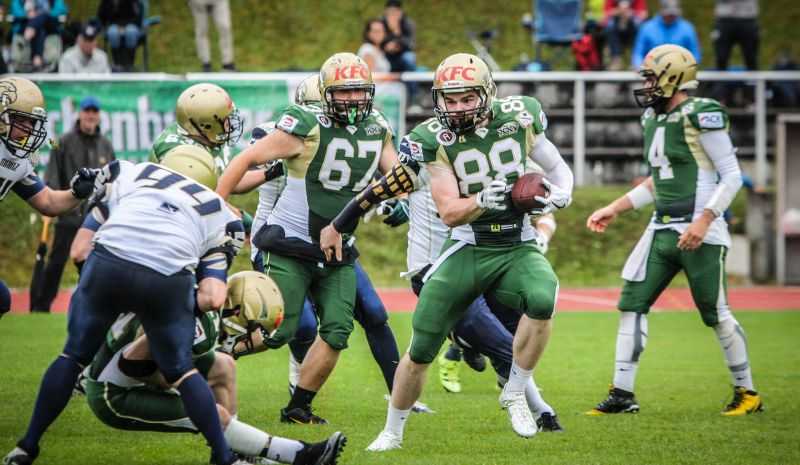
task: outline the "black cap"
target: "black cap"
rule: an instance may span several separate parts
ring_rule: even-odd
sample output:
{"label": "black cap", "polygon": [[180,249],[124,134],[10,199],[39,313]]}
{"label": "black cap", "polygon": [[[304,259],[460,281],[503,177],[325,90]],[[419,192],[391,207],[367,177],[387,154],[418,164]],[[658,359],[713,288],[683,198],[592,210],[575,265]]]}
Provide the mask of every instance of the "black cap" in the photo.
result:
{"label": "black cap", "polygon": [[402,7],[402,0],[387,0],[385,6],[386,8],[391,7],[403,8]]}
{"label": "black cap", "polygon": [[97,35],[99,31],[99,28],[91,23],[88,23],[82,27],[80,34],[83,37],[89,40],[93,40]]}

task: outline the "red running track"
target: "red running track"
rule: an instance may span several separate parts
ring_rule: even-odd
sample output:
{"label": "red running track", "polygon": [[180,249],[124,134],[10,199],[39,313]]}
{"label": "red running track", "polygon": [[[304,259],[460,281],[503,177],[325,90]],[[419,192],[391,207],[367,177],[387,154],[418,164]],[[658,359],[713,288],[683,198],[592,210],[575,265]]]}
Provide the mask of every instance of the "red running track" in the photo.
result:
{"label": "red running track", "polygon": [[[768,287],[729,288],[729,303],[734,310],[783,311],[800,310],[800,287]],[[574,289],[561,289],[557,306],[557,311],[587,311],[598,312],[615,310],[620,291],[618,288],[599,289],[595,288],[576,288]],[[653,311],[694,311],[694,306],[689,289],[668,289],[661,296],[653,307]],[[377,291],[389,311],[405,312],[412,311],[416,303],[416,296],[408,289],[390,288]],[[21,313],[27,312],[29,307],[29,296],[26,291],[18,290],[12,293],[12,312]],[[66,290],[59,293],[51,309],[55,312],[66,312],[71,291]]]}

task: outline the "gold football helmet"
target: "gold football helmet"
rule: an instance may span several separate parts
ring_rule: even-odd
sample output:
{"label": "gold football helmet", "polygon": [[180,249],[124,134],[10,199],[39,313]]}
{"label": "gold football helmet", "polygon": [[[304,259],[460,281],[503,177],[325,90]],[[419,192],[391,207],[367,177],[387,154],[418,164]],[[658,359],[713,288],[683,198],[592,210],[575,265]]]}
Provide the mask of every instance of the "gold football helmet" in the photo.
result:
{"label": "gold football helmet", "polygon": [[217,178],[217,173],[215,161],[213,157],[207,150],[195,145],[179,145],[169,150],[165,155],[160,164],[172,170],[196,181],[212,190],[216,190]]}
{"label": "gold football helmet", "polygon": [[[319,92],[324,113],[330,118],[343,124],[352,125],[364,120],[369,116],[372,108],[375,90],[370,69],[364,60],[352,53],[337,53],[327,59],[320,69],[319,78]],[[360,91],[365,92],[362,98],[335,98],[334,93],[338,91]]]}
{"label": "gold football helmet", "polygon": [[284,302],[280,291],[274,281],[262,273],[254,271],[241,271],[229,277],[227,297],[222,310],[222,331],[221,338],[226,340],[225,345],[232,349],[243,340],[247,351],[236,351],[235,355],[242,355],[253,350],[252,332],[260,329],[262,338],[266,339],[279,327],[283,320],[284,310]]}
{"label": "gold football helmet", "polygon": [[651,49],[646,56],[640,68],[639,73],[645,80],[645,87],[633,90],[635,98],[639,107],[654,107],[664,103],[678,91],[696,89],[699,83],[696,79],[697,69],[697,63],[691,52],[683,47],[672,44],[666,44]]}
{"label": "gold football helmet", "polygon": [[35,83],[27,79],[20,77],[11,76],[0,79],[0,138],[10,153],[18,158],[25,158],[36,152],[46,139],[47,133],[46,123],[47,119],[43,94]]}
{"label": "gold football helmet", "polygon": [[183,91],[177,100],[176,109],[176,116],[178,124],[187,134],[206,146],[214,147],[226,144],[233,145],[239,140],[243,129],[243,123],[239,113],[228,93],[219,86],[208,83],[200,83],[192,86]]}
{"label": "gold football helmet", "polygon": [[[464,134],[474,129],[476,125],[489,116],[492,102],[496,95],[496,87],[489,69],[485,62],[480,58],[474,55],[465,53],[458,53],[445,58],[436,69],[432,90],[435,115],[441,124],[457,134]],[[480,100],[477,106],[471,110],[448,111],[444,99],[444,94],[451,93],[460,93],[468,91],[477,91]]]}
{"label": "gold football helmet", "polygon": [[299,105],[309,105],[307,104],[319,105],[321,101],[319,81],[319,74],[314,74],[304,79],[298,86],[295,93],[294,102]]}

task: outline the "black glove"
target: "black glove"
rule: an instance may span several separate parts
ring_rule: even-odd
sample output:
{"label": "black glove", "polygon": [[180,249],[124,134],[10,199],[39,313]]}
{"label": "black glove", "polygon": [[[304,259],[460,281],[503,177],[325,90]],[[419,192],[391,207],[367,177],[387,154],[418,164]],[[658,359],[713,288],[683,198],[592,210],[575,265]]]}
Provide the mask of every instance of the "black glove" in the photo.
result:
{"label": "black glove", "polygon": [[265,169],[264,173],[266,182],[276,179],[284,174],[284,167],[282,161],[277,161],[272,163]]}
{"label": "black glove", "polygon": [[95,170],[83,167],[77,170],[70,182],[70,190],[73,196],[79,199],[86,199],[95,191],[95,180],[98,174],[99,170]]}

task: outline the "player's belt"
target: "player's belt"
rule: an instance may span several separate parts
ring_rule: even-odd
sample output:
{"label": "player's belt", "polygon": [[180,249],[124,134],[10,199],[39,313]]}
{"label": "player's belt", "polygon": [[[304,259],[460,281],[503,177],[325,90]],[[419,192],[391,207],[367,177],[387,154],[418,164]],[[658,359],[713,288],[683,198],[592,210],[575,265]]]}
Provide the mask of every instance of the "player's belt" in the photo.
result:
{"label": "player's belt", "polygon": [[654,214],[654,219],[657,224],[664,224],[687,223],[692,223],[693,214],[692,213],[680,216],[672,216],[668,214],[657,211]]}
{"label": "player's belt", "polygon": [[514,223],[483,223],[470,225],[474,234],[477,245],[500,245],[512,243],[521,243],[522,220]]}

